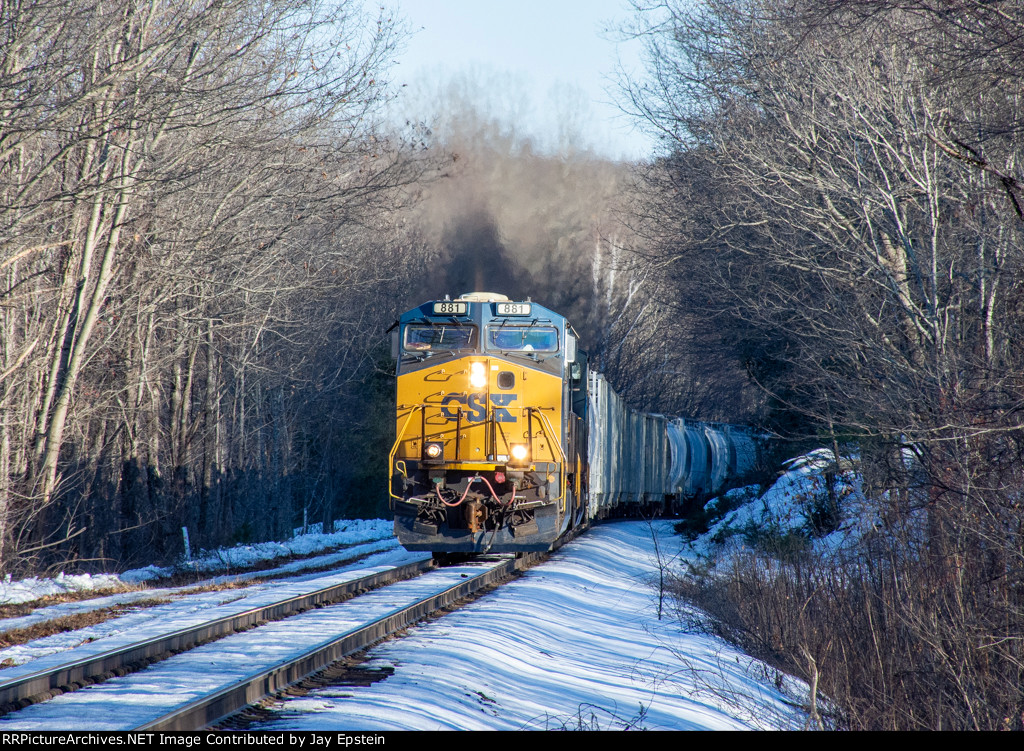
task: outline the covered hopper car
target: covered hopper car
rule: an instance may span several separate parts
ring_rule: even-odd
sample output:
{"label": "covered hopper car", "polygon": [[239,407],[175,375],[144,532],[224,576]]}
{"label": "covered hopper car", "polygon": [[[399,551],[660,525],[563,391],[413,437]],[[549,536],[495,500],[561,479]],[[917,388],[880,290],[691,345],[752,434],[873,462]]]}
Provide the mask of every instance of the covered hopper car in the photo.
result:
{"label": "covered hopper car", "polygon": [[599,373],[591,371],[574,329],[562,316],[530,300],[513,301],[500,294],[477,292],[429,302],[403,314],[394,330],[393,353],[397,363],[396,439],[389,456],[390,492],[397,538],[406,549],[453,553],[548,551],[560,537],[598,517],[676,510],[687,499],[711,495],[755,468],[758,442],[747,429],[637,412],[627,407]]}

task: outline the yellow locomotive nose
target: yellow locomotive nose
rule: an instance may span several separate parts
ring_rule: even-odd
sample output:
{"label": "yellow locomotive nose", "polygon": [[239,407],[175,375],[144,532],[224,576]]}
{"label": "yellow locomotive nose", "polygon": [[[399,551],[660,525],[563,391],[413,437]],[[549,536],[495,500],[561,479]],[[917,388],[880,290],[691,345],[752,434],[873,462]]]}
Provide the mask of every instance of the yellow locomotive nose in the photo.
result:
{"label": "yellow locomotive nose", "polygon": [[[546,550],[566,527],[569,510],[566,452],[571,387],[565,377],[565,319],[533,303],[512,303],[487,296],[429,302],[403,315],[393,345],[398,363],[396,438],[389,458],[397,535],[406,547],[454,552]],[[548,475],[558,478],[555,483],[544,482]]]}

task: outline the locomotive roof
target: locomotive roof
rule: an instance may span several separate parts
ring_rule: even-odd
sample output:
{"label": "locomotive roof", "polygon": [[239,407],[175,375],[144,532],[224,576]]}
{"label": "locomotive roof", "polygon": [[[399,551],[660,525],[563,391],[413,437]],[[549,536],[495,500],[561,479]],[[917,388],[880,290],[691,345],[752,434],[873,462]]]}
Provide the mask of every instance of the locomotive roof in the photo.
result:
{"label": "locomotive roof", "polygon": [[496,302],[500,301],[505,302],[510,300],[507,296],[499,293],[487,292],[469,292],[461,294],[458,300],[465,300],[475,302]]}
{"label": "locomotive roof", "polygon": [[411,323],[417,320],[443,322],[487,324],[494,320],[511,325],[518,323],[525,325],[536,323],[544,323],[568,327],[565,317],[528,298],[523,301],[516,301],[503,294],[488,292],[464,293],[453,300],[449,295],[442,299],[430,300],[402,314],[401,323]]}

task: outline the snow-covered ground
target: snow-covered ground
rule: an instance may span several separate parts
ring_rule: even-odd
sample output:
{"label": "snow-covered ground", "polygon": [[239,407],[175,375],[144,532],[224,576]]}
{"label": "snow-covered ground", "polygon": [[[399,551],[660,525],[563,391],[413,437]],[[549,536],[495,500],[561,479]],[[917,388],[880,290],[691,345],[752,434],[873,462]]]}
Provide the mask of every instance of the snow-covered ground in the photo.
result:
{"label": "snow-covered ground", "polygon": [[[683,729],[802,728],[806,687],[710,636],[685,633],[670,615],[658,620],[655,582],[659,559],[673,566],[742,544],[750,529],[773,529],[782,533],[804,530],[824,487],[821,471],[832,460],[831,452],[817,451],[793,461],[772,489],[759,498],[752,488],[732,491],[724,502],[735,508],[718,515],[707,533],[688,544],[674,534],[671,522],[602,524],[520,578],[458,611],[371,650],[363,669],[393,669],[393,674],[370,686],[330,688],[284,703],[267,729],[614,729],[618,728]],[[249,546],[197,556],[187,567],[196,573],[343,545],[346,549],[251,574],[221,575],[205,582],[278,574],[290,575],[279,582],[224,591],[189,594],[183,588],[147,589],[38,609],[29,615],[0,621],[0,632],[71,613],[141,598],[168,599],[168,603],[120,616],[99,625],[0,651],[0,661],[15,667],[0,670],[0,681],[58,658],[61,651],[140,632],[154,624],[192,618],[203,611],[237,600],[268,597],[267,588],[321,575],[302,574],[300,569],[333,564],[374,553],[358,565],[394,565],[409,558],[392,537],[390,521],[353,522],[335,535],[308,535],[280,545]],[[65,577],[0,584],[0,601],[17,602],[60,591],[98,589],[164,577],[174,572],[149,568],[120,576]],[[860,496],[856,478],[849,471],[839,475],[835,491],[850,503]],[[834,548],[859,531],[840,524],[832,533],[809,544]]]}
{"label": "snow-covered ground", "polygon": [[[241,684],[270,667],[291,661],[350,634],[374,620],[393,614],[419,600],[463,584],[466,578],[500,562],[495,561],[431,570],[424,574],[364,593],[342,603],[306,610],[287,618],[218,639],[153,664],[146,669],[65,694],[0,719],[0,732],[19,730],[131,730],[151,722],[189,702]],[[332,573],[304,583],[276,584],[278,592],[263,592],[250,597],[249,605],[266,604],[291,596],[381,571],[385,566],[373,565],[342,573]],[[168,629],[227,614],[240,609],[237,601],[197,613],[180,613],[181,621],[150,624],[149,629],[163,634]],[[119,645],[117,636],[79,647],[59,657],[79,659],[94,650]],[[133,630],[131,637],[154,635]],[[424,554],[404,553],[407,558]]]}
{"label": "snow-covered ground", "polygon": [[[10,680],[25,674],[60,664],[71,658],[77,659],[209,621],[312,592],[418,560],[429,558],[429,554],[408,552],[394,545],[380,552],[374,552],[380,542],[351,547],[350,554],[361,553],[358,563],[339,566],[331,573],[308,573],[242,587],[194,593],[183,592],[183,588],[154,589],[143,592],[147,598],[162,600],[161,604],[131,610],[123,615],[77,630],[62,632],[0,650],[0,681]],[[23,617],[0,622],[7,629],[8,621],[21,622],[41,618],[46,612],[65,615],[73,608],[78,612],[87,607],[108,606],[111,596],[97,600],[53,606]]]}
{"label": "snow-covered ground", "polygon": [[686,555],[693,557],[717,556],[720,562],[726,562],[728,554],[739,550],[751,543],[751,537],[795,535],[802,537],[808,547],[818,553],[834,553],[855,543],[871,526],[872,515],[860,512],[863,502],[860,478],[848,461],[843,462],[844,468],[833,475],[833,496],[843,511],[834,521],[834,528],[814,530],[815,524],[821,525],[828,501],[828,491],[825,470],[836,468],[833,450],[821,448],[785,462],[785,469],[770,489],[759,495],[757,486],[734,489],[709,502],[706,508],[714,520],[707,532],[694,539],[686,548]]}
{"label": "snow-covered ground", "polygon": [[266,730],[529,729],[648,729],[652,730],[800,728],[804,716],[791,705],[806,698],[806,689],[711,636],[684,634],[670,616],[657,620],[656,561],[652,534],[658,534],[662,551],[680,547],[670,523],[616,522],[599,526],[514,582],[443,618],[411,630],[405,637],[372,649],[366,669],[394,668],[394,674],[367,687],[338,687],[320,690],[279,705],[277,721],[259,726]]}
{"label": "snow-covered ground", "polygon": [[[327,534],[316,532],[300,534],[285,542],[271,542],[243,545],[212,551],[201,551],[190,560],[173,567],[149,566],[120,574],[70,575],[61,574],[54,578],[43,579],[33,578],[11,582],[10,576],[0,582],[0,605],[23,603],[50,596],[109,590],[120,591],[127,587],[170,577],[176,574],[206,574],[241,569],[274,560],[313,554],[326,549],[382,540],[394,548],[392,521],[375,519],[339,521],[335,523],[335,532]],[[289,569],[279,566],[274,572],[263,571],[249,576],[263,576]],[[295,569],[310,567],[308,562],[296,562]],[[0,631],[10,627],[5,622],[0,622]]]}

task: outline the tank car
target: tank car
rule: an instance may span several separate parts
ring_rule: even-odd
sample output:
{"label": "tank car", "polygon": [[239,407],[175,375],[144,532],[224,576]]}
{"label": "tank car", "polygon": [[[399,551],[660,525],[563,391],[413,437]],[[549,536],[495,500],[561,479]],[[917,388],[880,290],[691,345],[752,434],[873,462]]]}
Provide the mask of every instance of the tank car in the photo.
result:
{"label": "tank car", "polygon": [[577,336],[564,317],[530,300],[516,302],[496,293],[478,292],[426,303],[401,315],[392,344],[397,363],[396,439],[388,459],[396,536],[406,549],[453,553],[506,552],[549,550],[557,539],[586,520],[587,450],[586,356],[577,346]]}
{"label": "tank car", "polygon": [[708,498],[746,478],[755,470],[759,460],[760,438],[749,429],[741,426],[707,423],[678,417],[667,424],[667,433],[670,450],[670,483],[681,500]]}

